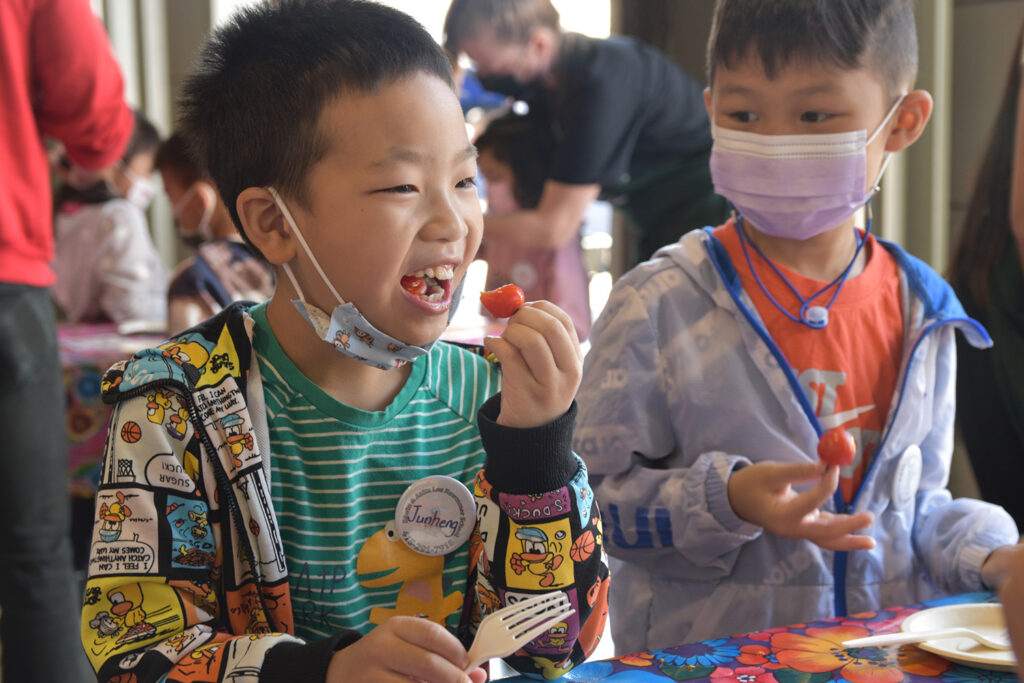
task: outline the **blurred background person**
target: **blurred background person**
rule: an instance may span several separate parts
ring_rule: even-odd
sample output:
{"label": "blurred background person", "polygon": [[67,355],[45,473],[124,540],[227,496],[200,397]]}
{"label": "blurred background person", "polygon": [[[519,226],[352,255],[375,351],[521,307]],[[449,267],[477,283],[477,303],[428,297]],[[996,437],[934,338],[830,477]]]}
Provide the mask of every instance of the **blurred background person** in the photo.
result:
{"label": "blurred background person", "polygon": [[5,445],[0,460],[0,640],[2,644],[2,680],[13,683],[81,682],[92,678],[78,637],[81,596],[73,577],[70,539],[66,434],[61,425],[63,397],[51,288],[56,278],[51,266],[54,250],[49,166],[43,139],[47,137],[62,141],[68,161],[66,177],[82,185],[94,181],[98,171],[118,161],[132,132],[132,113],[124,101],[122,76],[103,29],[86,0],[6,0],[0,3],[0,137],[0,430]]}
{"label": "blurred background person", "polygon": [[1019,528],[1024,528],[1024,501],[1020,494],[1020,485],[1024,480],[1024,278],[1021,273],[1024,262],[1024,108],[1021,72],[1024,55],[1019,36],[1003,98],[952,259],[949,279],[968,314],[983,324],[995,342],[991,349],[981,350],[958,343],[957,421],[982,497],[1005,508],[1013,516]]}
{"label": "blurred background person", "polygon": [[168,317],[167,332],[173,335],[215,314],[234,301],[263,302],[273,293],[273,271],[242,240],[211,179],[203,174],[188,152],[187,145],[180,134],[174,133],[160,146],[155,162],[170,200],[180,239],[195,250],[195,254],[181,262],[173,271],[168,288]]}
{"label": "blurred background person", "polygon": [[[540,201],[551,157],[552,145],[550,128],[538,124],[534,117],[509,114],[491,122],[475,142],[479,152],[478,165],[485,182],[487,205],[486,217],[506,215],[536,208]],[[554,303],[570,314],[580,340],[587,339],[591,325],[587,274],[583,261],[579,230],[581,221],[576,233],[564,246],[557,248],[534,248],[504,241],[486,233],[478,256],[488,263],[486,287],[492,289],[511,282],[523,288],[527,301],[543,299]]]}
{"label": "blurred background person", "polygon": [[721,223],[726,215],[725,200],[713,193],[708,164],[712,139],[700,85],[664,54],[632,37],[593,38],[561,30],[558,12],[549,0],[452,0],[444,25],[446,51],[455,58],[464,53],[472,60],[484,88],[527,102],[531,114],[550,125],[555,135],[553,158],[537,207],[485,218],[486,236],[527,247],[559,249],[575,239],[588,204],[601,196],[624,210],[636,232],[626,267],[647,259],[659,247],[675,241],[687,230]]}
{"label": "blurred background person", "polygon": [[105,170],[97,181],[81,189],[65,183],[57,193],[55,226],[56,252],[54,267],[57,277],[53,296],[69,322],[121,322],[132,319],[165,322],[168,273],[153,242],[145,212],[153,199],[155,188],[151,179],[160,138],[156,128],[141,112],[135,111],[132,137],[119,163]]}

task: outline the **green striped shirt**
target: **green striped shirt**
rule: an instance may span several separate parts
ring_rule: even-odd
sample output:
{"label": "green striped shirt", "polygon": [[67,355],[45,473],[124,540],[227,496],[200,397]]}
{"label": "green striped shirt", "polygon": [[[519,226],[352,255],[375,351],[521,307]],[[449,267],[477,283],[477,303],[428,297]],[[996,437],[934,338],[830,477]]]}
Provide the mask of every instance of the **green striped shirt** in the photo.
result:
{"label": "green striped shirt", "polygon": [[[296,635],[308,640],[323,638],[347,627],[366,633],[399,603],[407,607],[420,598],[441,606],[450,628],[458,624],[462,602],[452,611],[458,592],[466,593],[467,544],[445,558],[430,558],[411,552],[402,541],[387,537],[386,527],[392,526],[399,497],[412,482],[434,474],[450,475],[470,487],[485,459],[476,424],[476,410],[499,386],[497,369],[479,356],[441,341],[413,364],[410,377],[386,411],[367,412],[339,403],[303,375],[281,350],[267,323],[265,304],[251,309],[255,321],[254,346],[264,387],[271,451],[271,491],[288,567]],[[429,589],[431,576],[436,577],[443,565],[443,595]]]}

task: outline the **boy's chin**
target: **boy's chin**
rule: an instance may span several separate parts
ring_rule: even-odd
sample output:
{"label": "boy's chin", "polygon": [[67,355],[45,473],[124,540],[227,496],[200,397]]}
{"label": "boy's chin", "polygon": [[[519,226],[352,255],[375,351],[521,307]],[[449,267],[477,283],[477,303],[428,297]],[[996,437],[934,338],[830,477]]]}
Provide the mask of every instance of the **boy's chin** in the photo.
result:
{"label": "boy's chin", "polygon": [[410,332],[407,336],[396,336],[396,338],[412,346],[425,347],[438,341],[448,327],[446,318],[443,324],[433,325],[425,325],[418,329]]}

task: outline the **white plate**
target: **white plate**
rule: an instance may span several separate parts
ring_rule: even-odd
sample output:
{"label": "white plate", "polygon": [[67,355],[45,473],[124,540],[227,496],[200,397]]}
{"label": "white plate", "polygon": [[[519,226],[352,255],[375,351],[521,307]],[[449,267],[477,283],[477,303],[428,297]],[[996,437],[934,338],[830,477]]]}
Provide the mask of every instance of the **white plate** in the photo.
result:
{"label": "white plate", "polygon": [[[969,603],[943,606],[928,609],[912,614],[903,621],[901,630],[905,632],[923,631],[959,627],[966,627],[985,635],[995,635],[1004,633],[1006,628],[1001,603]],[[917,647],[947,659],[970,667],[1001,671],[1015,671],[1016,660],[1011,650],[1001,651],[985,647],[968,638],[950,638],[919,643]]]}

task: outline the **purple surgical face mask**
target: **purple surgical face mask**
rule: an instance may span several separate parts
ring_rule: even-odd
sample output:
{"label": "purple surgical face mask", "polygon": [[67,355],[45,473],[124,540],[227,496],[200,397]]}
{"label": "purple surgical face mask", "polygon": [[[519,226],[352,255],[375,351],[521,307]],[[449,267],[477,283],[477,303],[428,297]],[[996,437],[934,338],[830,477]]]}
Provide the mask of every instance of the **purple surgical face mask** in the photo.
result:
{"label": "purple surgical face mask", "polygon": [[785,135],[765,135],[725,129],[712,125],[713,143],[710,168],[716,193],[730,201],[738,212],[758,230],[770,236],[789,239],[805,240],[839,225],[872,197],[891,156],[887,153],[877,176],[869,188],[866,184],[866,148],[883,129],[904,99],[903,93],[869,138],[865,129],[835,134]]}

